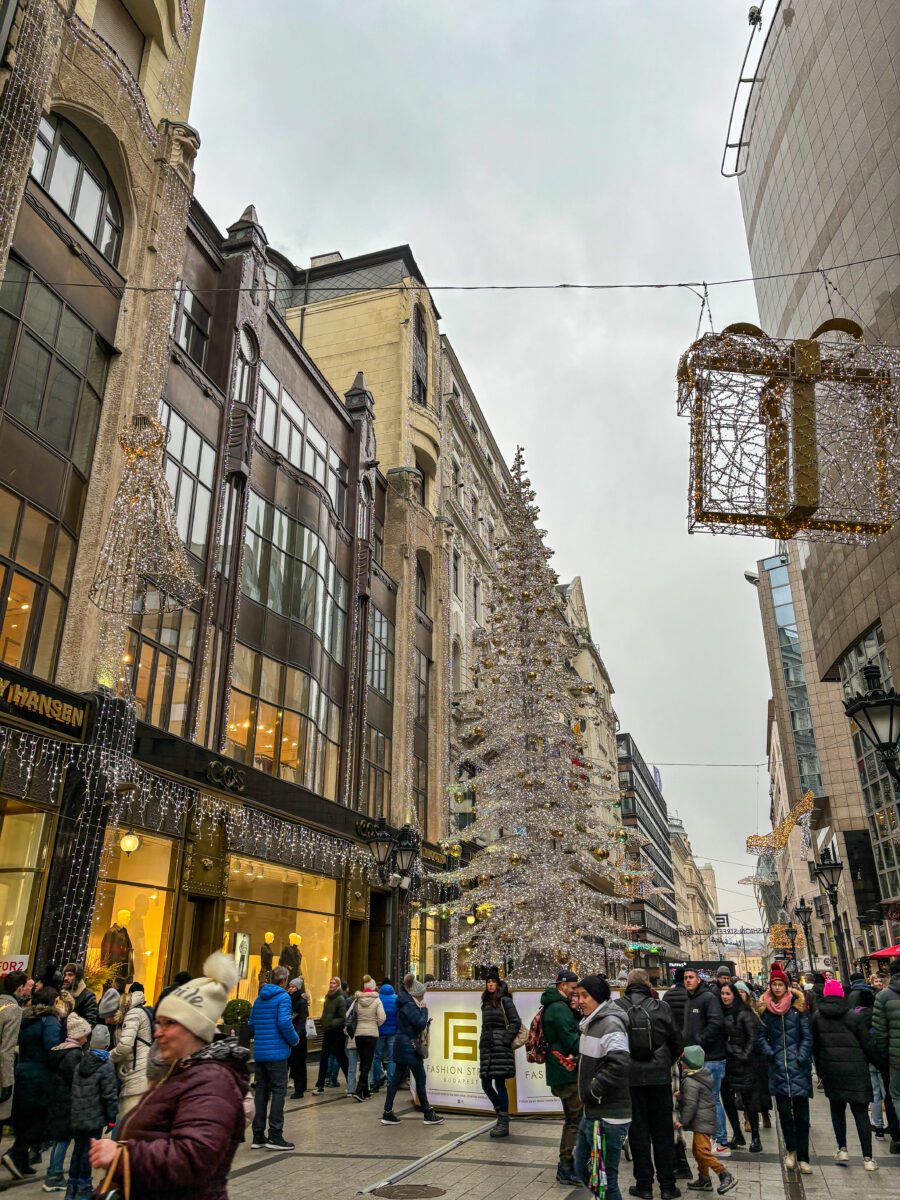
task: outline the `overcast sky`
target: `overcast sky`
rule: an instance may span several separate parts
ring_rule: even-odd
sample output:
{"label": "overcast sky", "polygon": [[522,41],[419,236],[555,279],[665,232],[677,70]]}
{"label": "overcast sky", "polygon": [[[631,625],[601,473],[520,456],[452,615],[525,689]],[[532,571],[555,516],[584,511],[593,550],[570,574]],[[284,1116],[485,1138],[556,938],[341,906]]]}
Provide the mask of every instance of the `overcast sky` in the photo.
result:
{"label": "overcast sky", "polygon": [[[197,196],[223,230],[254,202],[270,242],[303,266],[312,254],[338,249],[345,257],[409,242],[428,283],[653,282],[728,278],[750,274],[737,183],[719,176],[726,121],[747,38],[747,0],[294,0],[211,0],[206,9],[191,119],[203,139],[197,162]],[[758,539],[687,535],[686,509],[688,425],[674,414],[677,358],[695,336],[700,303],[687,291],[434,293],[443,323],[507,459],[523,443],[560,578],[582,575],[595,637],[613,680],[617,713],[649,763],[763,763],[769,689],[756,594],[742,576],[770,546]],[[753,869],[742,840],[768,818],[766,770],[661,767],[668,806],[685,820],[697,857],[715,862],[721,906],[735,924],[759,925],[751,891],[736,882]],[[751,285],[711,291],[714,325],[757,318]]]}

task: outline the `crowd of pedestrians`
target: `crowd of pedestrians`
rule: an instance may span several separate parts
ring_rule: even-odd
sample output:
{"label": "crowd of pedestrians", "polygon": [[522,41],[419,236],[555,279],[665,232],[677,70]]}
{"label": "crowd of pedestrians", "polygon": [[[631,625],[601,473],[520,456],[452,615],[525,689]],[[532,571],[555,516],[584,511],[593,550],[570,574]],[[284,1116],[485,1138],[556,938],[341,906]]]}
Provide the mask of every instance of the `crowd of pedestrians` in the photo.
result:
{"label": "crowd of pedestrians", "polygon": [[[480,1084],[496,1115],[491,1138],[510,1136],[510,1085],[516,1074],[516,1050],[524,1044],[529,1061],[543,1064],[547,1086],[563,1108],[556,1181],[622,1200],[619,1178],[627,1140],[634,1177],[628,1196],[651,1200],[657,1183],[662,1200],[677,1200],[685,1190],[729,1192],[738,1182],[730,1160],[735,1152],[759,1153],[776,1108],[787,1170],[810,1174],[810,1101],[817,1086],[827,1099],[835,1139],[834,1164],[849,1167],[848,1109],[865,1172],[878,1171],[873,1143],[889,1141],[889,1152],[900,1154],[900,965],[897,961],[888,980],[855,974],[844,984],[822,972],[806,990],[776,965],[764,987],[733,978],[724,964],[710,981],[687,967],[661,995],[643,970],[632,970],[615,998],[606,977],[561,970],[543,992],[538,1014],[526,1030],[509,984],[491,967],[484,980],[478,1053]],[[322,1033],[316,1096],[343,1076],[348,1095],[361,1104],[385,1088],[381,1124],[396,1126],[395,1098],[411,1082],[426,1125],[443,1123],[428,1097],[426,1064],[430,1026],[426,984],[409,973],[398,986],[365,975],[356,992],[337,976],[330,981],[317,1029],[304,980],[279,965],[260,989],[248,1019],[255,1085],[251,1091],[248,1048],[218,1024],[238,975],[234,959],[214,953],[197,979],[182,971],[151,1007],[138,981],[95,995],[85,984],[83,967],[73,962],[35,982],[20,972],[0,980],[0,1118],[12,1127],[13,1140],[0,1160],[15,1180],[37,1176],[43,1155],[49,1152],[43,1191],[66,1193],[66,1200],[87,1200],[104,1174],[103,1187],[118,1187],[128,1175],[133,1200],[176,1194],[198,1200],[224,1200],[233,1155],[251,1125],[253,1150],[290,1151],[295,1145],[284,1136],[285,1098],[306,1096],[308,1037]],[[696,1172],[686,1161],[688,1137]]]}

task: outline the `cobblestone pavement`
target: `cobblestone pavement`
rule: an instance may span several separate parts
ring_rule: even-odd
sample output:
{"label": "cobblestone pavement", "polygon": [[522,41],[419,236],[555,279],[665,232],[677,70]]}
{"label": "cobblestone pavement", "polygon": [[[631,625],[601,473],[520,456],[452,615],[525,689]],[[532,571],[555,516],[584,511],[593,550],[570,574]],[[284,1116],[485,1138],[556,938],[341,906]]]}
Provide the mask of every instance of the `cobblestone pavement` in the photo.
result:
{"label": "cobblestone pavement", "polygon": [[[555,1184],[559,1126],[554,1119],[514,1118],[509,1139],[489,1140],[485,1115],[446,1113],[443,1126],[427,1127],[410,1103],[396,1103],[401,1124],[390,1128],[380,1125],[381,1097],[359,1104],[345,1098],[342,1092],[331,1092],[322,1097],[287,1102],[285,1135],[297,1144],[294,1152],[250,1151],[249,1140],[238,1150],[229,1185],[230,1200],[255,1200],[261,1194],[269,1200],[300,1195],[306,1200],[347,1200],[403,1172],[415,1168],[399,1182],[441,1188],[450,1200],[587,1200],[587,1192]],[[764,1154],[733,1153],[729,1167],[738,1179],[737,1200],[859,1200],[876,1196],[893,1197],[900,1194],[900,1155],[889,1155],[886,1142],[875,1142],[880,1172],[866,1175],[851,1131],[850,1164],[846,1169],[833,1164],[834,1143],[827,1103],[819,1092],[812,1103],[812,1176],[783,1176],[777,1130],[762,1131]],[[35,1200],[42,1195],[40,1175],[35,1181],[16,1183],[0,1179],[0,1190],[14,1190],[22,1200]],[[633,1181],[630,1163],[623,1161],[619,1180],[624,1197]],[[468,1133],[477,1135],[452,1149],[451,1144]],[[433,1161],[415,1166],[435,1151],[442,1155]]]}

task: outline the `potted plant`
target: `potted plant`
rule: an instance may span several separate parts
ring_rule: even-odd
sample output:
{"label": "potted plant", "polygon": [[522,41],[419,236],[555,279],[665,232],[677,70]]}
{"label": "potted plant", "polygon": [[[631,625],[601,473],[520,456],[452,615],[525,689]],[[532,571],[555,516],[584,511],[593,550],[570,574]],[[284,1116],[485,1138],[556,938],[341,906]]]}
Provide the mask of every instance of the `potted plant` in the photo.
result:
{"label": "potted plant", "polygon": [[249,1046],[249,1035],[248,1020],[251,1009],[251,1005],[249,1001],[239,998],[234,998],[228,1002],[224,1010],[222,1019],[224,1031],[237,1036],[239,1043],[244,1046]]}

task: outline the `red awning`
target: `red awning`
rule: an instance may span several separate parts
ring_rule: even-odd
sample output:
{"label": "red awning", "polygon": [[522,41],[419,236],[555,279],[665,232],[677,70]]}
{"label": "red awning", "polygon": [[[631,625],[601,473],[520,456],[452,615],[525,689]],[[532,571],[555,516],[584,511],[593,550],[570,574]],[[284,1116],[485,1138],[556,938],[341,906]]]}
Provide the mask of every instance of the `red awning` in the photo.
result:
{"label": "red awning", "polygon": [[896,945],[873,952],[868,955],[869,958],[885,958],[900,957],[900,943],[896,944]]}

